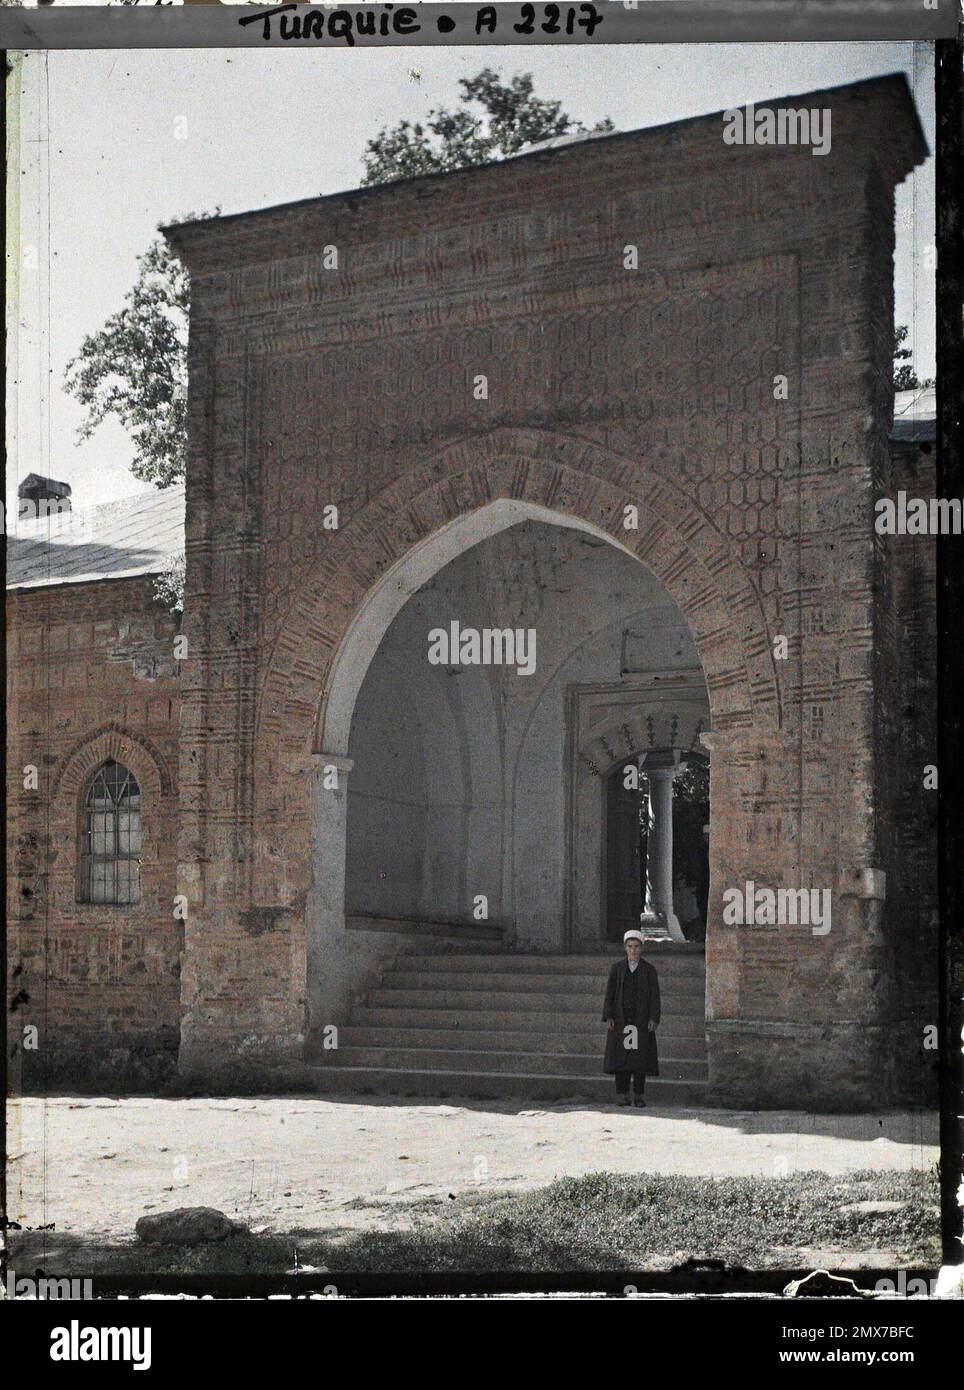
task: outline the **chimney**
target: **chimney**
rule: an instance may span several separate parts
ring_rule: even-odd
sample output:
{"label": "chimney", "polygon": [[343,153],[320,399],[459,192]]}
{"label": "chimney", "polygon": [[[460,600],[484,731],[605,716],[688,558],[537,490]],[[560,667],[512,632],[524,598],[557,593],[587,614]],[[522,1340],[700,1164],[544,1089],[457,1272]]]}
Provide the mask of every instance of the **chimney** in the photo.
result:
{"label": "chimney", "polygon": [[69,484],[35,474],[30,472],[18,486],[18,519],[27,520],[71,512],[71,488]]}

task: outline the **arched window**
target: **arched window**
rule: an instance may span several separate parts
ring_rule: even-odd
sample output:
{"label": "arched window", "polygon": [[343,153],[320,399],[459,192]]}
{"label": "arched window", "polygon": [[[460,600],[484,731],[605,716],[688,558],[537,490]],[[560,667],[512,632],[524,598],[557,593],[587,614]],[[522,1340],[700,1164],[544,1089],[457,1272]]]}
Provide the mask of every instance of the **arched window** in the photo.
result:
{"label": "arched window", "polygon": [[98,768],[89,785],[84,803],[83,854],[81,882],[82,900],[94,903],[125,904],[138,902],[140,897],[139,860],[141,848],[140,789],[129,769],[109,758]]}

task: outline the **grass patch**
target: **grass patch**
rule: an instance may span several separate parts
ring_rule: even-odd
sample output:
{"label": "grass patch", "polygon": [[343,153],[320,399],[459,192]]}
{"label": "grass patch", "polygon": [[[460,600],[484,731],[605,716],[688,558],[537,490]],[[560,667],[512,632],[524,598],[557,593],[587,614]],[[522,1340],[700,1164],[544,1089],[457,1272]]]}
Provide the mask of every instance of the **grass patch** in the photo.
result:
{"label": "grass patch", "polygon": [[[70,1254],[71,1273],[122,1275],[183,1274],[282,1274],[299,1264],[324,1267],[332,1272],[541,1271],[640,1269],[661,1262],[711,1259],[752,1269],[794,1263],[772,1253],[809,1247],[896,1251],[901,1264],[931,1267],[940,1263],[938,1175],[935,1167],[926,1172],[859,1172],[837,1177],[813,1171],[780,1178],[723,1177],[717,1179],[652,1175],[628,1176],[602,1172],[561,1180],[525,1195],[473,1192],[453,1202],[432,1198],[392,1206],[394,1215],[406,1214],[412,1229],[375,1231],[297,1231],[235,1236],[216,1243],[187,1247],[148,1247],[136,1242],[97,1247],[82,1241]],[[871,1200],[903,1202],[898,1211],[871,1214],[841,1211],[846,1204]],[[45,1264],[50,1275],[61,1269],[53,1238]]]}
{"label": "grass patch", "polygon": [[[780,1178],[702,1178],[642,1175],[637,1178],[603,1172],[563,1180],[522,1196],[495,1198],[464,1214],[441,1211],[435,1220],[418,1222],[412,1232],[361,1232],[329,1254],[328,1267],[348,1271],[420,1270],[604,1270],[641,1268],[656,1257],[681,1263],[688,1259],[714,1259],[753,1268],[770,1262],[772,1249],[839,1246],[855,1250],[893,1247],[909,1263],[939,1263],[939,1199],[936,1173],[863,1172],[836,1179],[817,1171]],[[905,1202],[899,1211],[871,1215],[840,1211],[842,1205],[869,1200]]]}

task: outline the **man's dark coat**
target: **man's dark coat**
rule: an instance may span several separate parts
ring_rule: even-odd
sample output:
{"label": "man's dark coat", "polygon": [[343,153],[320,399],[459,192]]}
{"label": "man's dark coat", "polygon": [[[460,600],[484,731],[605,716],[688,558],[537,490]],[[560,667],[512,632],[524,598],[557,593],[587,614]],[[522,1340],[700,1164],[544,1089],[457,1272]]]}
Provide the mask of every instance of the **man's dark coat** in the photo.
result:
{"label": "man's dark coat", "polygon": [[[638,969],[637,1004],[635,1017],[624,1017],[622,1003],[623,983],[629,971],[627,959],[613,963],[609,973],[603,1012],[603,1022],[613,1017],[616,1021],[615,1028],[607,1032],[604,1066],[604,1072],[611,1074],[618,1070],[644,1071],[647,1076],[659,1075],[657,1046],[655,1033],[649,1033],[649,1020],[658,1025],[661,1015],[659,984],[656,970],[648,961],[641,959]],[[638,1046],[636,1051],[626,1050],[624,1030],[628,1025],[636,1025]]]}

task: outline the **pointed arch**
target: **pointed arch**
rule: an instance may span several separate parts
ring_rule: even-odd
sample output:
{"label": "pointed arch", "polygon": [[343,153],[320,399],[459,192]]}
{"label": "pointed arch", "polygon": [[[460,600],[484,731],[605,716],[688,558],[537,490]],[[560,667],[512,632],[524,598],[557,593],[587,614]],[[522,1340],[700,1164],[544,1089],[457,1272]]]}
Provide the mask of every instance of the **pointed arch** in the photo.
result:
{"label": "pointed arch", "polygon": [[[405,473],[334,533],[323,533],[274,642],[257,705],[256,759],[260,767],[314,750],[345,753],[352,701],[382,635],[409,595],[464,548],[527,516],[586,529],[636,557],[665,586],[688,622],[707,681],[714,729],[722,730],[781,724],[781,697],[761,595],[724,535],[686,492],[644,463],[634,463],[586,440],[542,430],[505,428],[446,446],[430,461]],[[639,531],[623,529],[624,507],[630,503],[639,508]]]}
{"label": "pointed arch", "polygon": [[101,763],[110,758],[131,769],[142,789],[154,797],[169,797],[173,791],[173,780],[165,758],[147,737],[114,722],[100,726],[81,738],[59,763],[51,784],[51,801],[62,791],[69,796],[77,796],[83,785]]}

